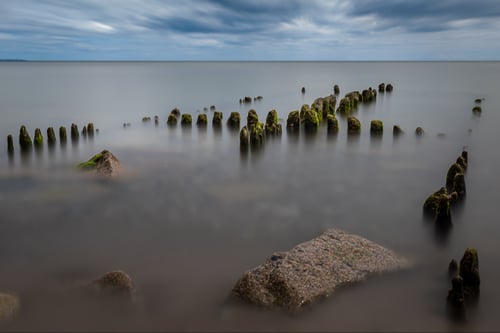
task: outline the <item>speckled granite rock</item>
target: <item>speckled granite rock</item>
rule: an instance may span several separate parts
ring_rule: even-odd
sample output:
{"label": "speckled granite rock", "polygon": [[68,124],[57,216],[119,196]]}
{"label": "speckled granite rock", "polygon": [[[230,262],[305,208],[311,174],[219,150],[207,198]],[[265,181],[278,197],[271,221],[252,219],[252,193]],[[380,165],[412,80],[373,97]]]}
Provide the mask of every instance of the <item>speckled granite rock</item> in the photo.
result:
{"label": "speckled granite rock", "polygon": [[408,266],[408,262],[391,251],[373,242],[359,236],[335,229],[330,229],[312,240],[299,244],[289,251],[274,253],[265,263],[246,272],[236,283],[232,291],[236,296],[248,302],[266,307],[277,306],[293,312],[301,309],[304,305],[312,303],[318,299],[329,296],[336,289],[341,286],[361,281],[371,274],[397,270]]}

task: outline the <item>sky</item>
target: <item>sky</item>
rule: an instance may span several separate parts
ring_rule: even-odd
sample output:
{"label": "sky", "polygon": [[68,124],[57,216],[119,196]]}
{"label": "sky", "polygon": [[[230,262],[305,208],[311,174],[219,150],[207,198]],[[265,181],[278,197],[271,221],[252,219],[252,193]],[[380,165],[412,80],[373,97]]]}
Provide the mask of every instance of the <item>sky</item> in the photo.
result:
{"label": "sky", "polygon": [[254,0],[0,0],[0,59],[55,60],[304,60],[500,60],[500,1],[494,0]]}

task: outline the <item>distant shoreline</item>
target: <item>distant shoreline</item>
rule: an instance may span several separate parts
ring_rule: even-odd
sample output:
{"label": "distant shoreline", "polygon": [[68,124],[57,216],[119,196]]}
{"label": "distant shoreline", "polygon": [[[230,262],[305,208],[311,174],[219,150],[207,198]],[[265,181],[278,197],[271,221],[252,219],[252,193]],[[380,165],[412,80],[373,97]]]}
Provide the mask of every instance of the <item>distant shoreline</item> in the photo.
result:
{"label": "distant shoreline", "polygon": [[29,60],[19,59],[0,59],[0,62],[26,62]]}

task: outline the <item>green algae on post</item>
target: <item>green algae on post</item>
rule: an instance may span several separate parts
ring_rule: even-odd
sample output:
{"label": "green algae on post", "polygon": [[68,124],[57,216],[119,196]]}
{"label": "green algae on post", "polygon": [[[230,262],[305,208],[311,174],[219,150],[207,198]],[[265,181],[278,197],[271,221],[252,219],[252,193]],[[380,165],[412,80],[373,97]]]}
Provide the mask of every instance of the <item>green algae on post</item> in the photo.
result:
{"label": "green algae on post", "polygon": [[212,126],[218,128],[220,128],[222,125],[223,117],[223,113],[219,111],[215,111],[213,115],[212,122]]}
{"label": "green algae on post", "polygon": [[239,129],[240,125],[240,116],[239,112],[231,112],[231,113],[227,121],[227,126],[231,128],[238,129]]}
{"label": "green algae on post", "polygon": [[20,128],[19,139],[19,143],[21,150],[21,152],[28,152],[32,150],[33,143],[25,126],[23,124]]}
{"label": "green algae on post", "polygon": [[370,126],[370,131],[371,135],[382,135],[383,131],[383,122],[380,120],[372,120]]}
{"label": "green algae on post", "polygon": [[197,120],[196,125],[200,127],[206,127],[208,123],[208,118],[206,114],[199,114],[197,118]]}

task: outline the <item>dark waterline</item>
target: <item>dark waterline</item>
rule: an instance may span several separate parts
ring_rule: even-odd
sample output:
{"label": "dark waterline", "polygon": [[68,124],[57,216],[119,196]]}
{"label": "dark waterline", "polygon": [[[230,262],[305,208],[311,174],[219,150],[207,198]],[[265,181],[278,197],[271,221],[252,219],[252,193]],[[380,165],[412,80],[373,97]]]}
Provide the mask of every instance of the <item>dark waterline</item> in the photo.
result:
{"label": "dark waterline", "polygon": [[[6,154],[0,154],[0,290],[18,293],[24,303],[17,319],[0,327],[5,330],[221,330],[234,331],[271,330],[297,331],[372,330],[496,330],[500,325],[495,309],[499,297],[497,260],[499,227],[496,222],[495,193],[499,180],[493,176],[500,157],[491,150],[497,140],[499,63],[209,63],[159,63],[56,63],[0,64],[0,133],[4,141],[10,132],[17,138],[19,126],[25,123],[32,135],[34,128],[94,122],[101,132],[91,141],[80,140],[77,146],[57,147],[51,154],[47,148],[37,157],[34,153],[23,163],[18,153],[10,163]],[[229,292],[238,277],[276,251],[288,249],[332,227],[341,228],[380,243],[413,260],[416,266],[409,271],[381,276],[342,290],[298,316],[261,310],[228,301]],[[262,120],[273,107],[286,122],[287,113],[330,93],[335,82],[341,86],[341,94],[376,86],[381,82],[392,82],[396,89],[390,94],[380,94],[374,104],[360,106],[356,114],[364,128],[357,139],[347,137],[344,118],[339,117],[340,131],[336,137],[327,137],[325,123],[316,135],[294,137],[284,133],[280,139],[268,140],[262,151],[239,154],[238,135],[223,126],[222,131],[173,128],[164,125],[168,114],[174,106],[195,116],[214,103],[227,119],[231,111],[239,111],[245,120],[248,108],[255,108]],[[467,246],[479,248],[481,279],[481,300],[466,324],[451,323],[445,315],[445,297],[450,286],[445,273],[450,258],[459,258]],[[465,145],[468,149],[467,198],[461,210],[453,210],[453,227],[447,235],[440,234],[422,218],[421,206],[426,196],[443,185],[447,169]],[[82,299],[71,287],[115,268],[129,272],[136,286],[136,307],[132,312]],[[113,151],[127,168],[126,176],[114,182],[102,182],[74,172],[72,166],[104,148]],[[369,120],[382,118],[386,129],[380,141],[369,137]],[[484,97],[482,117],[471,114],[475,98]],[[160,126],[142,124],[140,120],[146,115],[160,115]],[[263,101],[240,106],[238,99],[247,96],[264,96]],[[405,135],[397,140],[391,136],[394,123],[405,129]],[[418,125],[425,129],[424,137],[416,138],[413,132]],[[123,122],[131,122],[132,127],[123,129]]]}

